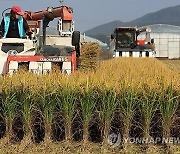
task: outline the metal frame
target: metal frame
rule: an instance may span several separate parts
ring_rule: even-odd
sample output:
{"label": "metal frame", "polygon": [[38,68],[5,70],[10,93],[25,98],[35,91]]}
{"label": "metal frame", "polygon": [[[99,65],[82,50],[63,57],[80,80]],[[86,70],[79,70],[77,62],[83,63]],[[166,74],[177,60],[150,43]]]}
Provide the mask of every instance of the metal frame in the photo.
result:
{"label": "metal frame", "polygon": [[7,59],[6,66],[6,73],[4,74],[8,75],[9,69],[9,67],[10,61],[25,62],[71,62],[72,73],[74,73],[76,71],[77,67],[76,55],[76,51],[73,51],[71,55],[72,56],[34,56],[18,55],[12,56],[14,55],[9,55]]}

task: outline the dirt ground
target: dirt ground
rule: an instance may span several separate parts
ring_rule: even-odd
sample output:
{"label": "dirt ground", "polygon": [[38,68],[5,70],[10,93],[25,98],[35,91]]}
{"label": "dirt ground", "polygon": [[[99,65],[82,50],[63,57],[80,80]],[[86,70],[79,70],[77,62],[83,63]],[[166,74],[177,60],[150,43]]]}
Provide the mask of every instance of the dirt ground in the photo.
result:
{"label": "dirt ground", "polygon": [[[165,152],[162,147],[162,146],[155,145],[151,145],[147,151],[142,150],[145,149],[139,145],[129,145],[129,146],[125,151],[121,146],[113,147],[104,147],[100,144],[94,143],[88,143],[84,144],[80,142],[81,143],[62,143],[64,142],[56,143],[52,142],[46,143],[36,144],[29,142],[31,143],[22,142],[19,144],[3,144],[7,142],[0,142],[0,154],[126,154],[124,153],[131,154],[145,154],[143,153],[152,154],[164,154]],[[174,154],[180,154],[180,147],[174,144],[171,148],[171,152]]]}

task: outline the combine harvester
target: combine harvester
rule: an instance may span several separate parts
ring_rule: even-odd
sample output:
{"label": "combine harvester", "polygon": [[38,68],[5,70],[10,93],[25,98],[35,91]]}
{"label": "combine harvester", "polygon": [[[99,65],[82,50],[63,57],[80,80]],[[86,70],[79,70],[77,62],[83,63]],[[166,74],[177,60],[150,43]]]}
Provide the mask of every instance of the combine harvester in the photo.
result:
{"label": "combine harvester", "polygon": [[[0,70],[0,74],[4,75],[7,74],[12,74],[22,67],[26,67],[28,70],[37,74],[44,74],[52,70],[53,66],[57,65],[60,70],[64,73],[70,74],[76,70],[77,64],[77,59],[80,55],[80,32],[74,30],[74,22],[72,16],[73,11],[71,7],[65,6],[58,7],[49,7],[45,10],[37,11],[39,12],[25,11],[23,18],[24,17],[27,21],[29,26],[32,33],[29,37],[25,38],[4,38],[0,39],[0,63],[1,67]],[[57,43],[46,44],[46,29],[48,26],[49,22],[55,18],[59,18],[59,35],[56,36]],[[3,12],[3,16],[8,15],[7,11],[8,9]],[[41,38],[41,28],[43,36]]]}
{"label": "combine harvester", "polygon": [[[150,34],[151,30],[150,27],[139,28],[139,29],[136,27],[119,27],[115,28],[114,34],[111,35],[110,51],[113,53],[113,57],[155,57],[155,52],[154,41],[155,40],[150,38]],[[138,35],[142,33],[145,32],[146,34],[146,38],[143,40],[138,40]]]}

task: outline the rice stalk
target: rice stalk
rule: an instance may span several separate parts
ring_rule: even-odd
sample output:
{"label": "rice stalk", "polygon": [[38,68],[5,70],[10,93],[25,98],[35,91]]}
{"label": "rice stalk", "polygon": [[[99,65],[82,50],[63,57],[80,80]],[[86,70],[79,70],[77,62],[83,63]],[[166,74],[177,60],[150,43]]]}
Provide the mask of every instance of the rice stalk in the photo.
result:
{"label": "rice stalk", "polygon": [[66,88],[62,90],[63,89],[58,89],[57,96],[57,102],[58,108],[61,110],[58,112],[61,112],[60,115],[62,112],[65,123],[65,141],[67,142],[72,141],[73,134],[72,131],[72,124],[75,117],[75,112],[76,100],[77,98],[75,90],[70,89],[70,87],[66,87]]}
{"label": "rice stalk", "polygon": [[25,133],[24,142],[28,145],[31,141],[32,143],[32,138],[34,141],[34,137],[32,127],[33,112],[35,108],[34,95],[30,93],[28,89],[24,90],[21,94],[21,107],[22,117],[24,125],[23,124]]}
{"label": "rice stalk", "polygon": [[13,121],[17,114],[19,109],[19,105],[20,105],[17,98],[17,92],[13,89],[7,92],[8,93],[3,93],[3,112],[5,117],[6,127],[6,136],[8,140],[9,143],[10,141],[13,137],[13,130],[12,125],[13,127]]}
{"label": "rice stalk", "polygon": [[128,143],[124,142],[130,137],[129,134],[133,118],[134,117],[138,102],[139,102],[137,92],[133,89],[127,88],[126,90],[126,88],[122,90],[122,94],[120,95],[119,110],[120,116],[122,119],[124,127],[123,138],[123,145],[125,150],[127,149],[128,145]]}
{"label": "rice stalk", "polygon": [[159,100],[160,104],[160,110],[162,117],[163,136],[163,141],[166,145],[167,146],[167,150],[170,151],[171,144],[169,143],[168,142],[171,136],[171,128],[173,123],[176,116],[176,112],[179,106],[179,94],[173,91],[172,86],[173,85],[170,85],[166,87],[168,88],[163,87],[163,91],[160,96]]}
{"label": "rice stalk", "polygon": [[37,105],[41,112],[44,120],[45,126],[45,137],[44,141],[47,143],[49,143],[51,139],[52,135],[52,128],[51,128],[54,116],[55,109],[56,105],[56,102],[54,93],[46,90],[47,91],[43,91],[37,94],[36,95],[37,99],[38,97],[38,103]]}
{"label": "rice stalk", "polygon": [[[146,141],[150,141],[151,138],[150,133],[151,126],[152,120],[154,117],[157,110],[159,106],[158,97],[159,96],[157,92],[155,91],[150,91],[150,89],[147,89],[147,86],[146,89],[144,89],[140,104],[140,106],[139,106],[141,111],[142,117],[142,122],[143,120],[142,124],[143,136],[145,140]],[[145,147],[147,151],[149,147],[149,143],[148,142],[146,143],[145,141]]]}
{"label": "rice stalk", "polygon": [[102,121],[104,126],[103,132],[102,136],[103,134],[103,143],[105,147],[108,145],[108,140],[110,133],[111,123],[117,108],[118,102],[117,104],[116,96],[117,96],[116,92],[112,89],[113,90],[109,89],[111,90],[106,89],[102,89],[102,91],[100,91],[100,97],[98,101],[99,101],[98,104],[98,108],[99,108],[97,112],[98,112]]}
{"label": "rice stalk", "polygon": [[88,142],[89,136],[89,130],[88,132],[89,128],[90,122],[91,121],[93,116],[95,113],[96,106],[97,100],[97,98],[96,100],[98,94],[95,89],[86,89],[85,91],[80,94],[82,95],[80,95],[78,100],[79,100],[81,106],[83,122],[83,140],[85,144]]}

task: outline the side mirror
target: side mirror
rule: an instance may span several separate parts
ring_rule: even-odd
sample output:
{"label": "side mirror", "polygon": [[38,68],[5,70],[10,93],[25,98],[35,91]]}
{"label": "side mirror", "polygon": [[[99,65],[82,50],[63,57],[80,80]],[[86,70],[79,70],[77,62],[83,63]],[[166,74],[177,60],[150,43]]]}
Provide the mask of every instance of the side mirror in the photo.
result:
{"label": "side mirror", "polygon": [[114,34],[111,34],[111,39],[114,39]]}
{"label": "side mirror", "polygon": [[71,41],[72,45],[73,46],[78,46],[80,42],[80,32],[78,31],[74,31],[72,35],[72,43]]}
{"label": "side mirror", "polygon": [[151,44],[154,44],[154,39],[151,39]]}

